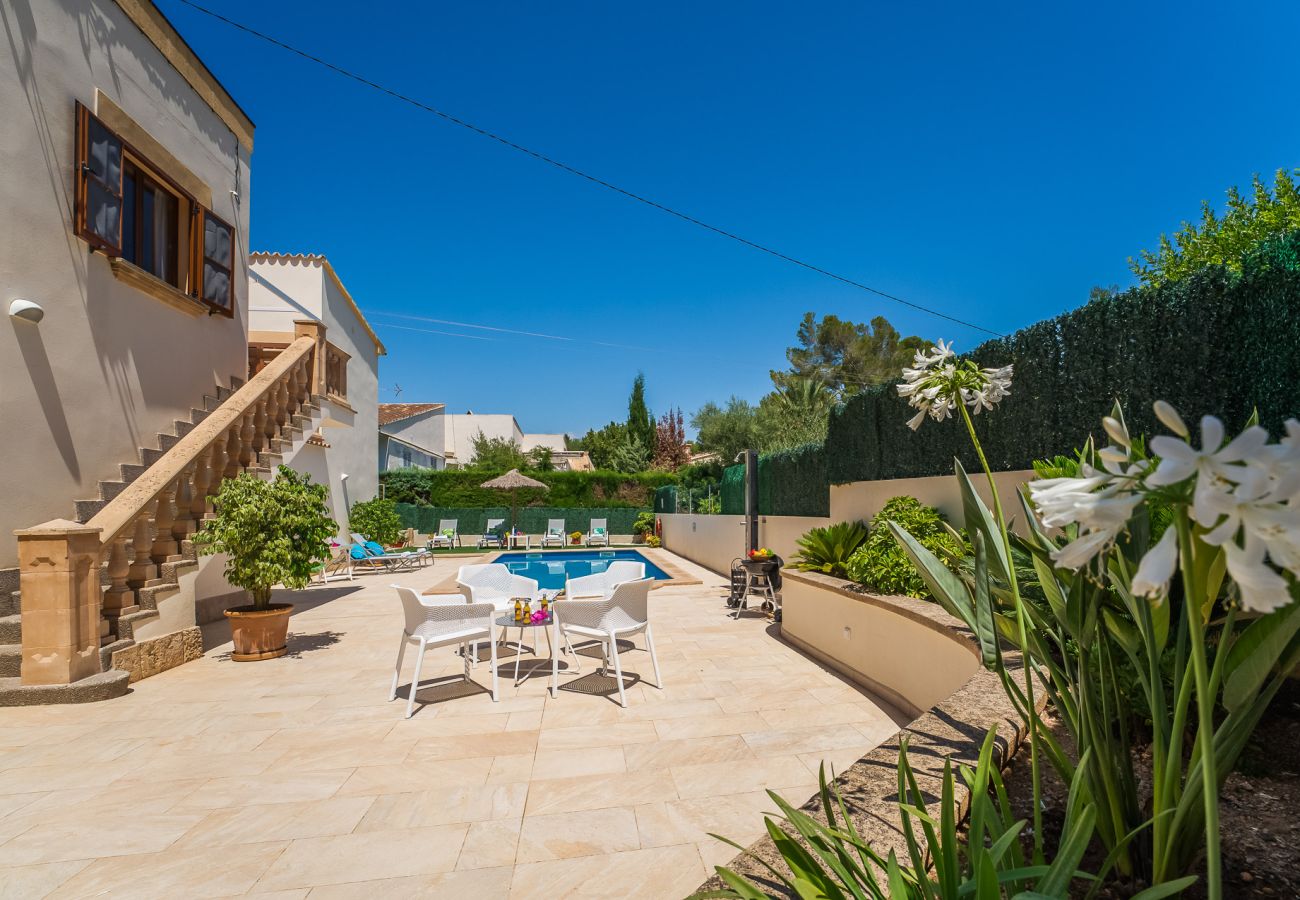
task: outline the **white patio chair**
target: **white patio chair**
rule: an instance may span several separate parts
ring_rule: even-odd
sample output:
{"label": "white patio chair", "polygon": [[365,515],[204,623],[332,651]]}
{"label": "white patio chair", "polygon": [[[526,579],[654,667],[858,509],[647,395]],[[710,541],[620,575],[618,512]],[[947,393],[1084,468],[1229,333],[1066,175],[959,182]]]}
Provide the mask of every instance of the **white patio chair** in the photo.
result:
{"label": "white patio chair", "polygon": [[[430,543],[433,548],[444,547],[450,548],[460,546],[460,538],[457,519],[445,519],[440,520],[437,533],[432,536]],[[448,530],[453,533],[448,535]]]}
{"label": "white patio chair", "polygon": [[562,547],[565,546],[567,539],[565,529],[565,519],[549,519],[545,533],[542,537],[540,545],[544,548],[553,544],[557,544]]}
{"label": "white patio chair", "polygon": [[[511,573],[505,564],[497,563],[463,565],[458,569],[457,584],[466,603],[473,604],[487,603],[492,604],[497,615],[507,614],[513,610],[513,599],[519,597],[538,598],[539,585],[536,580]],[[478,658],[478,647],[476,642],[473,655]]]}
{"label": "white patio chair", "polygon": [[590,525],[590,530],[586,537],[586,546],[608,546],[610,542],[608,533],[607,520],[603,518],[599,519],[592,518]]}
{"label": "white patio chair", "polygon": [[496,646],[492,639],[495,608],[489,603],[462,604],[459,595],[449,595],[423,600],[410,588],[392,585],[401,599],[405,620],[390,693],[390,702],[396,698],[405,651],[408,644],[415,643],[419,647],[405,713],[406,718],[411,718],[420,681],[420,674],[425,652],[432,648],[459,645],[462,651],[465,681],[470,683],[471,660],[464,651],[466,646],[487,639],[491,649],[491,694],[494,702],[498,701]]}
{"label": "white patio chair", "polygon": [[607,598],[618,585],[627,582],[643,580],[646,576],[644,563],[626,560],[615,560],[604,571],[574,578],[566,578],[565,595],[566,599],[575,599],[587,597]]}
{"label": "white patio chair", "polygon": [[[649,578],[620,584],[608,599],[598,601],[584,600],[560,600],[551,605],[556,643],[567,642],[569,635],[601,643],[606,670],[612,657],[621,706],[627,706],[617,640],[644,632],[654,671],[656,688],[662,689],[660,672],[654,647],[651,626],[648,620],[648,595],[652,582]],[[553,658],[552,697],[558,689],[558,655]],[[576,672],[581,672],[578,654],[572,654]]]}
{"label": "white patio chair", "polygon": [[504,525],[505,520],[503,519],[491,519],[487,520],[484,534],[479,538],[477,546],[483,548],[494,546],[499,548],[503,546],[502,537],[496,530]]}

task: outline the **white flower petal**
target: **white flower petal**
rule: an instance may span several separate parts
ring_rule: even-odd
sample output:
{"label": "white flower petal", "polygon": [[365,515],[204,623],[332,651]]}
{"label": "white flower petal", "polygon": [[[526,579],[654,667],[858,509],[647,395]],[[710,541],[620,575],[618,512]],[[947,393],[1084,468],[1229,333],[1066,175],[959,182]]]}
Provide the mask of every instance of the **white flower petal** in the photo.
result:
{"label": "white flower petal", "polygon": [[1267,613],[1288,605],[1293,601],[1286,580],[1279,575],[1258,558],[1259,554],[1230,543],[1224,545],[1228,572],[1239,587],[1243,609],[1256,612]]}
{"label": "white flower petal", "polygon": [[1052,553],[1052,558],[1056,564],[1062,568],[1073,570],[1081,568],[1106,548],[1114,538],[1114,534],[1107,531],[1098,531],[1086,534]]}
{"label": "white flower petal", "polygon": [[1167,428],[1184,439],[1190,439],[1190,434],[1187,427],[1182,418],[1172,405],[1163,400],[1157,400],[1153,405],[1156,416]]}
{"label": "white flower petal", "polygon": [[1144,555],[1132,580],[1131,589],[1134,595],[1143,597],[1154,598],[1164,597],[1168,591],[1169,584],[1176,570],[1179,556],[1176,529],[1169,527],[1156,545]]}
{"label": "white flower petal", "polygon": [[1202,453],[1213,453],[1219,450],[1223,443],[1224,427],[1222,421],[1216,417],[1207,415],[1201,419]]}

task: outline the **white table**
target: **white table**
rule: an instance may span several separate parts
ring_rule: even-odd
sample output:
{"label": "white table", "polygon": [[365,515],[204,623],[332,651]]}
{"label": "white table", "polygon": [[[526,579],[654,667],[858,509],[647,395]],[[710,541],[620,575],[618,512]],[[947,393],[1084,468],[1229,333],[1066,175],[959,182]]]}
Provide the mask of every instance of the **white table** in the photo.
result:
{"label": "white table", "polygon": [[523,542],[525,550],[531,550],[531,535],[527,534],[512,534],[507,534],[507,544],[510,549],[518,549],[521,541]]}
{"label": "white table", "polygon": [[[520,637],[516,643],[516,651],[513,676],[515,688],[521,683],[519,676],[519,662],[523,649],[522,638],[525,629],[542,629],[545,633],[548,645],[548,661],[554,657],[554,649],[551,637],[552,619],[549,615],[545,622],[535,623],[530,620],[516,621],[512,613],[498,617],[494,622],[503,628],[503,640],[508,644],[508,633],[511,628],[518,628]],[[536,658],[540,659],[536,650],[536,645],[529,649]],[[525,673],[525,682],[529,673]],[[554,697],[554,687],[551,693]]]}

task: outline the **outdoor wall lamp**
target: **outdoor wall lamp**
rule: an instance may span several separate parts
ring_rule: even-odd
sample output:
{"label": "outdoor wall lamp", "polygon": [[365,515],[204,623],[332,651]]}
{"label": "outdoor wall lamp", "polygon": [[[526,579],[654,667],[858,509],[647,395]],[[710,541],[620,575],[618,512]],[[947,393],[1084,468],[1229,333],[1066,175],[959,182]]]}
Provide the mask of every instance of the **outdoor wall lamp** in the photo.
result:
{"label": "outdoor wall lamp", "polygon": [[38,303],[20,298],[13,300],[9,308],[9,315],[13,318],[23,320],[35,324],[41,322],[46,312]]}
{"label": "outdoor wall lamp", "polygon": [[349,477],[348,473],[342,473],[340,476],[340,481],[344,481],[348,480]]}

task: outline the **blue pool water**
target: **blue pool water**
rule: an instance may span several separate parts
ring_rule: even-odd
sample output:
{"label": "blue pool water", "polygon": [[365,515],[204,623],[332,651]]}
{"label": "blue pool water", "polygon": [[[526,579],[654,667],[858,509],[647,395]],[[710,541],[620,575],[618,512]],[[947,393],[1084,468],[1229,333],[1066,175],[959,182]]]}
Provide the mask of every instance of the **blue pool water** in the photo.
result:
{"label": "blue pool water", "polygon": [[574,578],[605,571],[613,561],[630,561],[644,563],[646,576],[658,580],[667,580],[671,577],[635,550],[593,550],[588,551],[547,553],[527,552],[506,552],[497,557],[495,562],[504,563],[513,573],[537,580],[540,589],[559,590],[565,586],[566,576]]}

